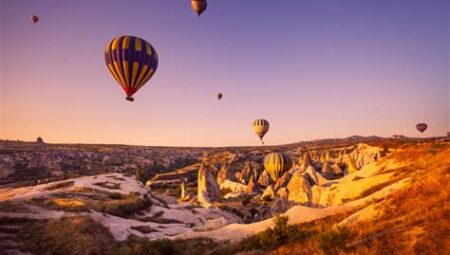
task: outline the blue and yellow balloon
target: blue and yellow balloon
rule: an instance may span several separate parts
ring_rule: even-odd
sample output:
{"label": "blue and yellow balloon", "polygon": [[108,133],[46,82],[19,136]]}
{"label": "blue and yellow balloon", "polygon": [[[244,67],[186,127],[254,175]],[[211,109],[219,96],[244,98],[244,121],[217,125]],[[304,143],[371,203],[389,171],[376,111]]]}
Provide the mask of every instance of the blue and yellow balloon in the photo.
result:
{"label": "blue and yellow balloon", "polygon": [[150,43],[138,37],[132,36],[121,36],[113,39],[107,46],[105,50],[105,59],[108,69],[112,75],[125,92],[127,96],[126,99],[130,101],[134,101],[133,95],[152,78],[158,67],[158,56],[156,51]]}

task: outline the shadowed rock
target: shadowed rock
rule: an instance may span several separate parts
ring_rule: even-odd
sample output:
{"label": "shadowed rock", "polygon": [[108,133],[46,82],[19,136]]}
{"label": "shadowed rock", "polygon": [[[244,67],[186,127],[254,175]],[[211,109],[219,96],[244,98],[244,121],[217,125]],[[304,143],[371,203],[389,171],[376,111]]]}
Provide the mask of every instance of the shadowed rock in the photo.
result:
{"label": "shadowed rock", "polygon": [[198,189],[197,191],[198,201],[203,204],[208,203],[220,197],[221,195],[220,189],[209,167],[205,165],[202,165],[199,170],[198,173]]}
{"label": "shadowed rock", "polygon": [[290,180],[292,175],[291,174],[290,172],[285,172],[280,179],[277,180],[274,186],[274,189],[277,190],[283,187],[286,187]]}
{"label": "shadowed rock", "polygon": [[322,168],[321,172],[324,177],[329,178],[329,179],[334,177],[334,175],[333,170],[329,161],[325,161],[322,167]]}
{"label": "shadowed rock", "polygon": [[264,170],[261,174],[258,179],[258,184],[262,185],[260,186],[268,187],[268,186],[273,184],[273,181],[267,171]]}
{"label": "shadowed rock", "polygon": [[246,189],[246,193],[258,193],[260,192],[260,188],[256,180],[253,175],[250,178],[249,182]]}
{"label": "shadowed rock", "polygon": [[275,199],[275,193],[272,185],[269,185],[265,190],[262,195],[261,198],[265,199],[267,197],[271,199],[271,200]]}
{"label": "shadowed rock", "polygon": [[217,178],[217,182],[220,184],[224,182],[226,180],[230,180],[234,177],[233,176],[230,171],[229,167],[225,164],[223,164],[219,172],[218,173]]}
{"label": "shadowed rock", "polygon": [[339,163],[334,163],[336,164],[333,164],[332,168],[332,172],[335,177],[338,176],[339,176],[343,175],[343,171],[341,167],[337,164]]}

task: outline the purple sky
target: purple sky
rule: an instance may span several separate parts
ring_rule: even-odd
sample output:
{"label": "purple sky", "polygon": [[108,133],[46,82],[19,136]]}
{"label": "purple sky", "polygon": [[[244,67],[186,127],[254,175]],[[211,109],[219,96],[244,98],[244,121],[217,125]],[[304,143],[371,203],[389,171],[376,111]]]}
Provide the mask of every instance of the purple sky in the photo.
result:
{"label": "purple sky", "polygon": [[[280,144],[320,138],[372,135],[389,136],[393,134],[420,136],[414,125],[422,121],[430,124],[425,136],[444,135],[449,129],[449,39],[448,1],[442,0],[345,0],[294,0],[233,0],[210,0],[208,9],[199,19],[191,10],[189,0],[74,0],[7,0],[0,3],[0,139],[34,140],[38,135],[50,142],[111,143],[154,145],[204,146],[257,145],[258,139],[251,129],[253,119],[263,117],[270,121],[271,128],[265,139],[267,144]],[[154,77],[136,95],[134,104],[124,100],[125,95],[107,70],[103,54],[106,44],[114,37],[125,34],[139,36],[149,41],[159,53],[159,67]],[[28,17],[34,14],[40,17],[40,23],[32,24]],[[224,94],[222,101],[217,103],[215,96],[218,91]]]}

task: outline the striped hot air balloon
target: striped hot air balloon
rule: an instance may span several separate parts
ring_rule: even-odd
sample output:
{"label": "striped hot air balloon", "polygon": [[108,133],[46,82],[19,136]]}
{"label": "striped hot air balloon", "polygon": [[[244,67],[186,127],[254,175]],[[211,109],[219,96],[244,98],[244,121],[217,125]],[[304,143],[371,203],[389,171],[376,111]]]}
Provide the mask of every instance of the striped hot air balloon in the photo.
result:
{"label": "striped hot air balloon", "polygon": [[280,152],[275,152],[268,154],[264,159],[264,167],[265,169],[269,174],[272,179],[272,180],[276,182],[282,175],[292,167],[292,161],[289,157],[289,156],[284,153]]}
{"label": "striped hot air balloon", "polygon": [[33,16],[30,16],[30,20],[34,23],[37,23],[39,21],[39,17],[35,15],[31,15]]}
{"label": "striped hot air balloon", "polygon": [[427,125],[426,123],[419,123],[416,125],[416,129],[422,133],[426,130],[428,126]]}
{"label": "striped hot air balloon", "polygon": [[199,16],[207,9],[207,1],[205,0],[192,0],[191,3],[192,8],[195,13]]}
{"label": "striped hot air balloon", "polygon": [[258,119],[253,122],[253,130],[260,139],[262,144],[264,144],[263,139],[263,138],[268,131],[270,126],[268,121],[264,119]]}
{"label": "striped hot air balloon", "polygon": [[127,96],[126,99],[130,101],[134,101],[133,95],[149,80],[150,80],[156,71],[158,66],[158,54],[151,44],[144,40],[134,36],[120,36],[112,40],[107,46],[105,50],[105,58],[108,69],[115,79],[125,92]]}

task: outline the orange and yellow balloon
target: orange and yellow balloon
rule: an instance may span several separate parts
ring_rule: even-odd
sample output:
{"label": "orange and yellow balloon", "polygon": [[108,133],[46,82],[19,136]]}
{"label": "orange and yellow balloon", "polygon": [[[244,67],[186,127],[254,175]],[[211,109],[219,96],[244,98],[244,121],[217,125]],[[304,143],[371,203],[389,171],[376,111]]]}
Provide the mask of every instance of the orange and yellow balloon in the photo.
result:
{"label": "orange and yellow balloon", "polygon": [[269,122],[267,120],[263,119],[258,119],[253,122],[253,130],[258,137],[259,137],[262,144],[264,144],[263,138],[268,131],[270,126]]}
{"label": "orange and yellow balloon", "polygon": [[264,159],[264,167],[265,169],[272,179],[272,180],[276,182],[280,177],[292,167],[292,161],[287,154],[280,152],[275,152],[268,154]]}
{"label": "orange and yellow balloon", "polygon": [[199,16],[207,9],[207,1],[205,0],[192,0],[191,3],[192,8],[195,13]]}

